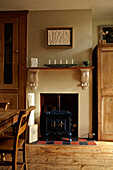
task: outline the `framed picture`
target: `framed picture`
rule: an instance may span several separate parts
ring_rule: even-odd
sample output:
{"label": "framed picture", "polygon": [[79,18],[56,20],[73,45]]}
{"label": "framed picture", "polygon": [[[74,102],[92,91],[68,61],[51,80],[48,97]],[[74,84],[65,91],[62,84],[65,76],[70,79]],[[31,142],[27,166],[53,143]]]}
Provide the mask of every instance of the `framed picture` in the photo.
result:
{"label": "framed picture", "polygon": [[72,44],[73,28],[71,27],[62,27],[64,28],[60,27],[56,27],[58,28],[46,28],[45,35],[45,47],[48,48],[72,48]]}
{"label": "framed picture", "polygon": [[103,40],[106,42],[104,43],[109,43],[109,44],[113,43],[113,25],[103,25],[99,26],[99,40]]}

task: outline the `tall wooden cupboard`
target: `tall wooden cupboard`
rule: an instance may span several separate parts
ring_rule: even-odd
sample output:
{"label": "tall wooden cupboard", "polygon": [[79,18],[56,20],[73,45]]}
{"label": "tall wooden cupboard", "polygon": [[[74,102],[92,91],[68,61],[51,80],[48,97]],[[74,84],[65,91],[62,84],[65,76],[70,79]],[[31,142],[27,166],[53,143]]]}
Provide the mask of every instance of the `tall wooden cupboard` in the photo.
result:
{"label": "tall wooden cupboard", "polygon": [[15,11],[13,12],[0,12],[0,102],[10,102],[9,108],[25,108],[26,106],[26,59],[27,43],[26,45],[27,39],[27,17],[28,11]]}
{"label": "tall wooden cupboard", "polygon": [[97,45],[93,52],[93,64],[95,68],[94,67],[93,74],[93,116],[93,127],[94,131],[97,135],[97,139],[100,140],[102,140],[113,141],[113,45],[109,45],[107,44],[105,45]]}

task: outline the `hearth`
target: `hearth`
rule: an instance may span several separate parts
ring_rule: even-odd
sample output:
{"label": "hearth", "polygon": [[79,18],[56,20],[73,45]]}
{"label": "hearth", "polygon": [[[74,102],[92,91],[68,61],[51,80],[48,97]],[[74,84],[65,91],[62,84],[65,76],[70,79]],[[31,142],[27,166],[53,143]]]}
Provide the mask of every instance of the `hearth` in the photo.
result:
{"label": "hearth", "polygon": [[41,109],[40,122],[40,126],[41,136],[43,137],[47,136],[46,137],[53,135],[54,136],[68,136],[71,141],[71,134],[72,136],[73,137],[78,138],[78,94],[64,93],[42,93],[40,94],[41,100]]}

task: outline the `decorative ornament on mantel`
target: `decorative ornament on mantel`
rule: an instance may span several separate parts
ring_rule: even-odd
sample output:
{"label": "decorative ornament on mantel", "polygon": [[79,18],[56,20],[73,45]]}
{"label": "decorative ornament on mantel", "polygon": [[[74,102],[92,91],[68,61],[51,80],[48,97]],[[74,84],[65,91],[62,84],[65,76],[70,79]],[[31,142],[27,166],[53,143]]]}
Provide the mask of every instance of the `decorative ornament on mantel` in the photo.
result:
{"label": "decorative ornament on mantel", "polygon": [[89,73],[90,69],[88,68],[82,68],[84,69],[80,69],[81,73],[81,86],[83,90],[86,90],[88,88],[89,84]]}
{"label": "decorative ornament on mantel", "polygon": [[29,70],[28,75],[28,80],[29,86],[33,91],[33,89],[36,90],[38,86],[38,70],[37,69],[35,70],[36,69],[31,70],[33,69]]}

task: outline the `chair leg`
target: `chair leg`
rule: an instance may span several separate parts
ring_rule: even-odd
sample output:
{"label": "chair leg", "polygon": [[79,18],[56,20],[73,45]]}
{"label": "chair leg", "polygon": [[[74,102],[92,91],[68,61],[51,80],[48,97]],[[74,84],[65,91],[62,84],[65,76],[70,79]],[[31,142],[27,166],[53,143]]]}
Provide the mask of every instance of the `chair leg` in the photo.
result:
{"label": "chair leg", "polygon": [[23,146],[23,160],[24,166],[24,170],[27,170],[27,166],[26,155],[26,143],[24,143]]}
{"label": "chair leg", "polygon": [[14,154],[13,152],[12,157],[12,170],[17,170],[17,154]]}

